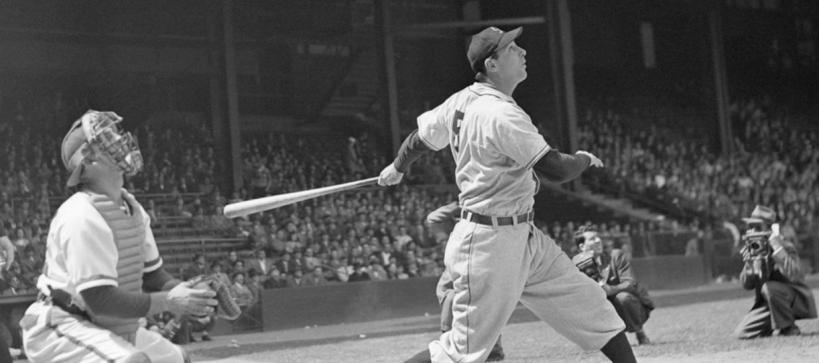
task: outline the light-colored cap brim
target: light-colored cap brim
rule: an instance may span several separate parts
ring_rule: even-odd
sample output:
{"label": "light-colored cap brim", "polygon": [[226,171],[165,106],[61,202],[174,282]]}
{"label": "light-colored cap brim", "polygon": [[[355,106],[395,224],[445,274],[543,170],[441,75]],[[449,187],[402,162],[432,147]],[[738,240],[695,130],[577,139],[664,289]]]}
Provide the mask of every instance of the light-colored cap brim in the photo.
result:
{"label": "light-colored cap brim", "polygon": [[77,185],[80,181],[81,172],[82,166],[78,164],[71,173],[67,182],[66,181],[66,186],[68,187],[72,187]]}

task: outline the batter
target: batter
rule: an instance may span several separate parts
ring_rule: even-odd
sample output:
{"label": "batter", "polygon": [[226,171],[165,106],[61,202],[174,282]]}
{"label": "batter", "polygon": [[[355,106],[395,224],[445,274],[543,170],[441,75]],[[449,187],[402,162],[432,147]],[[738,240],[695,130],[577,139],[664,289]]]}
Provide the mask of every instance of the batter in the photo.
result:
{"label": "batter", "polygon": [[467,56],[478,81],[453,95],[442,104],[418,117],[418,128],[405,139],[394,162],[386,167],[379,176],[379,185],[393,185],[399,183],[410,164],[426,150],[440,150],[449,145],[456,165],[455,177],[460,193],[461,218],[450,235],[445,251],[445,266],[453,283],[452,328],[430,344],[427,350],[414,357],[409,361],[456,362],[480,362],[485,360],[519,301],[564,336],[586,350],[599,349],[614,362],[635,362],[633,352],[623,332],[625,326],[599,286],[579,271],[557,245],[532,224],[534,197],[539,183],[535,171],[552,181],[563,182],[578,177],[588,166],[603,167],[602,162],[590,153],[562,154],[548,145],[527,114],[515,103],[512,94],[517,85],[526,78],[526,51],[514,42],[523,29],[519,28],[506,32],[491,26],[472,37]]}

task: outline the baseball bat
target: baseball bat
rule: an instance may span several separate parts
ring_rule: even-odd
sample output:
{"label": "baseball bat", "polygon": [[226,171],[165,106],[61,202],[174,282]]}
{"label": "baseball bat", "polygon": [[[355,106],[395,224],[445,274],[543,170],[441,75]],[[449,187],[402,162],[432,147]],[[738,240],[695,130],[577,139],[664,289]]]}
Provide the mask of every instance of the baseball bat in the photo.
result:
{"label": "baseball bat", "polygon": [[223,212],[226,217],[233,218],[273,209],[322,196],[334,193],[341,192],[377,183],[378,177],[374,177],[366,179],[324,187],[264,197],[228,204],[224,208]]}

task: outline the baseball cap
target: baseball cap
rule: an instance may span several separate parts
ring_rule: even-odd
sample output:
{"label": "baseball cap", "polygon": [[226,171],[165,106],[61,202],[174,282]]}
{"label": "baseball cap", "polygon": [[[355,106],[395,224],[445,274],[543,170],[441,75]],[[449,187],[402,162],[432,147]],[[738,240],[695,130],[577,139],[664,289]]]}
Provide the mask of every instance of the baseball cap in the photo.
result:
{"label": "baseball cap", "polygon": [[485,59],[489,57],[496,51],[503,48],[519,37],[522,32],[522,26],[506,32],[496,27],[489,27],[472,36],[468,50],[467,57],[472,70],[477,73],[483,68],[482,65]]}
{"label": "baseball cap", "polygon": [[82,161],[81,153],[76,157],[77,151],[87,142],[82,126],[82,120],[80,119],[73,123],[69,131],[63,139],[61,147],[61,155],[63,163],[66,169],[70,174],[69,178],[66,184],[69,187],[76,186],[79,182],[82,169],[80,166]]}
{"label": "baseball cap", "polygon": [[743,221],[749,224],[756,223],[763,223],[761,222],[771,223],[775,222],[776,216],[776,212],[772,208],[760,205],[756,205],[749,218],[742,218]]}

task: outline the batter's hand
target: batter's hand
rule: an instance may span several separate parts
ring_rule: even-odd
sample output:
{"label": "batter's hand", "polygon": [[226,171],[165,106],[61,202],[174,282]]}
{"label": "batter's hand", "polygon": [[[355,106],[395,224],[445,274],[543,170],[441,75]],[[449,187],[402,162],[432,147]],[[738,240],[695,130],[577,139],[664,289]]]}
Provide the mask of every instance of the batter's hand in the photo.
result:
{"label": "batter's hand", "polygon": [[383,186],[388,186],[395,185],[401,182],[403,177],[404,173],[400,172],[395,168],[394,163],[391,163],[380,172],[378,179],[378,185]]}
{"label": "batter's hand", "polygon": [[596,167],[600,168],[604,167],[604,165],[602,161],[597,157],[591,153],[586,151],[580,150],[576,152],[576,154],[581,155],[585,155],[591,159],[590,166],[592,167]]}
{"label": "batter's hand", "polygon": [[218,305],[218,301],[214,299],[216,292],[206,289],[193,289],[189,283],[184,282],[179,284],[169,291],[166,298],[168,310],[179,315],[185,314],[198,316],[210,314],[214,311],[214,307]]}

